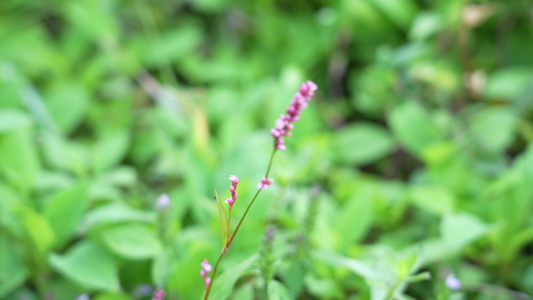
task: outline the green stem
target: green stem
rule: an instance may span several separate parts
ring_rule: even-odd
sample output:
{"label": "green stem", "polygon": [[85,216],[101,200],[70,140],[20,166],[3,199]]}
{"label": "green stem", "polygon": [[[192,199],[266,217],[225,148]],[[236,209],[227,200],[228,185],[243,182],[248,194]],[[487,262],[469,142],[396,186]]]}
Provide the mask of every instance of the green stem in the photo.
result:
{"label": "green stem", "polygon": [[[205,295],[203,300],[207,300],[217,273],[218,266],[222,258],[226,253],[240,228],[250,209],[253,204],[257,198],[262,189],[258,189],[258,190],[250,203],[244,213],[231,237],[222,251],[217,261],[213,270],[213,274],[211,278],[211,282],[208,287]],[[268,167],[265,176],[267,179],[272,165],[273,159],[277,149],[274,148],[271,155]]]}
{"label": "green stem", "polygon": [[400,280],[398,279],[391,288],[388,292],[386,297],[384,298],[387,300],[393,299],[394,293],[394,292],[398,286],[400,282]]}
{"label": "green stem", "polygon": [[227,235],[226,246],[229,241],[230,235],[230,228],[231,216],[231,212],[232,212],[230,209],[229,213],[228,224]]}

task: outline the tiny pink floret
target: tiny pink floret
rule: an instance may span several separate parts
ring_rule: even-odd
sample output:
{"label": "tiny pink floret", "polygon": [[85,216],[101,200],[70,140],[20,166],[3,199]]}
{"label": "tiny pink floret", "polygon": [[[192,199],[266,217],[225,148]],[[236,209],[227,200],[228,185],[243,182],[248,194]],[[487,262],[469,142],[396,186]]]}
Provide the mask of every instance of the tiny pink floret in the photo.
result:
{"label": "tiny pink floret", "polygon": [[261,181],[261,182],[258,183],[257,186],[258,189],[265,189],[269,187],[273,182],[273,179],[268,179],[265,177],[263,177]]}
{"label": "tiny pink floret", "polygon": [[207,259],[203,259],[205,260],[201,263],[202,270],[201,268],[200,274],[203,278],[205,286],[206,290],[207,289],[211,281],[211,278],[207,276],[212,270],[212,266],[209,264]]}
{"label": "tiny pink floret", "polygon": [[238,184],[239,180],[237,176],[235,175],[230,175],[229,180],[232,181],[233,186],[236,186]]}
{"label": "tiny pink floret", "polygon": [[275,143],[275,148],[281,150],[286,150],[285,142],[282,136],[290,136],[294,127],[293,123],[298,121],[300,117],[301,111],[307,107],[307,102],[309,102],[317,89],[317,85],[310,81],[306,81],[301,85],[298,93],[296,93],[289,107],[286,111],[286,115],[281,115],[279,119],[276,121],[275,126],[271,131],[272,136],[274,137]]}

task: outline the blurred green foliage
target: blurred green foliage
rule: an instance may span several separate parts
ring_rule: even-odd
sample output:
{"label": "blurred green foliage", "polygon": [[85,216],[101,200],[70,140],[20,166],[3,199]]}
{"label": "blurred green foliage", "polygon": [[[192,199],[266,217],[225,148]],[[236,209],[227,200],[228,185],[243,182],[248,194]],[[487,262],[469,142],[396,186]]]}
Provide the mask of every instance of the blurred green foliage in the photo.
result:
{"label": "blurred green foliage", "polygon": [[[287,140],[287,151],[277,154],[272,172],[275,183],[259,197],[225,259],[213,288],[212,299],[261,299],[266,288],[270,299],[532,299],[526,294],[533,294],[533,184],[533,5],[530,1],[404,0],[280,1],[177,0],[133,1],[109,0],[3,0],[0,4],[0,299],[73,299],[84,292],[94,299],[150,299],[150,286],[166,289],[168,299],[199,299],[204,291],[199,266],[203,259],[215,260],[221,248],[217,207],[212,197],[215,187],[223,198],[229,194],[229,174],[237,174],[241,180],[233,217],[240,218],[267,166],[272,141],[268,130],[287,105],[301,82],[308,79],[317,82],[320,90]],[[276,235],[266,260],[262,235],[271,224]],[[463,282],[460,291],[449,290],[443,279],[451,272]],[[157,212],[154,204],[159,194],[168,192],[172,206]],[[267,268],[272,274],[264,278],[260,268]]]}

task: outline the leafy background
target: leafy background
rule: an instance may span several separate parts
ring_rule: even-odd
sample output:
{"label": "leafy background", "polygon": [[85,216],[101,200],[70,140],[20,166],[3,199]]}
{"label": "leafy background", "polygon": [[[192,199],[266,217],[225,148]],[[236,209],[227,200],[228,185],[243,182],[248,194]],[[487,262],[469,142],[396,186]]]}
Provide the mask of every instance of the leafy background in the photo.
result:
{"label": "leafy background", "polygon": [[[533,291],[533,228],[532,223],[533,183],[533,4],[527,0],[500,1],[430,0],[253,1],[205,0],[176,1],[64,0],[2,0],[0,8],[0,299],[73,299],[84,292],[94,299],[149,299],[152,288],[164,287],[168,299],[199,299],[204,292],[199,263],[206,257],[213,263],[220,252],[219,223],[213,189],[227,197],[230,173],[240,177],[239,194],[233,217],[239,219],[266,167],[273,140],[268,132],[303,80],[311,79],[319,85],[319,92],[287,140],[287,150],[276,155],[272,175],[276,183],[261,195],[224,260],[211,298],[260,299],[266,289],[271,299],[529,299]],[[461,291],[451,291],[443,282],[451,272],[462,281]],[[171,207],[157,212],[154,203],[162,192],[171,196]],[[269,226],[274,228],[274,241],[262,237]]]}

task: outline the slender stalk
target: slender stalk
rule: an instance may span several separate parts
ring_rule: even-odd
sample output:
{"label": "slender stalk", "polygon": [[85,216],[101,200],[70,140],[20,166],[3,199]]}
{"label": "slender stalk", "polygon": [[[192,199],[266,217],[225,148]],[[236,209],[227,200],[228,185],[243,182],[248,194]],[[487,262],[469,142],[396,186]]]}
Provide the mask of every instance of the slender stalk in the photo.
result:
{"label": "slender stalk", "polygon": [[227,232],[227,236],[226,245],[229,241],[230,235],[230,230],[231,214],[232,210],[229,210],[228,226],[226,227],[228,227]]}
{"label": "slender stalk", "polygon": [[[262,189],[258,189],[252,200],[249,204],[238,224],[236,228],[227,243],[225,247],[222,251],[217,261],[213,270],[213,274],[211,278],[211,282],[208,287],[205,295],[204,300],[208,299],[210,292],[216,276],[218,267],[220,262],[222,258],[226,253],[240,228],[249,211]],[[268,166],[265,177],[268,178],[269,172],[270,172],[274,156],[276,152],[277,148],[274,148],[270,157],[269,165]],[[229,232],[229,223],[228,225],[228,234]]]}

